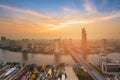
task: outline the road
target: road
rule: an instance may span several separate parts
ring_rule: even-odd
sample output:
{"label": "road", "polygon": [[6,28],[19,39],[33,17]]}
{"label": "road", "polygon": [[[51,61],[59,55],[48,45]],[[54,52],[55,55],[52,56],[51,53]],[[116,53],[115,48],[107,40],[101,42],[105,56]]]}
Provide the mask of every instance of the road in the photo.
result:
{"label": "road", "polygon": [[89,64],[86,60],[81,57],[80,56],[80,55],[71,49],[72,48],[67,47],[68,50],[71,55],[75,60],[76,58],[76,62],[77,60],[87,71],[92,77],[94,80],[105,80],[105,77],[103,76]]}
{"label": "road", "polygon": [[65,72],[67,75],[67,79],[65,80],[78,80],[78,79],[74,71],[73,72],[73,67],[71,66],[66,66],[65,68]]}

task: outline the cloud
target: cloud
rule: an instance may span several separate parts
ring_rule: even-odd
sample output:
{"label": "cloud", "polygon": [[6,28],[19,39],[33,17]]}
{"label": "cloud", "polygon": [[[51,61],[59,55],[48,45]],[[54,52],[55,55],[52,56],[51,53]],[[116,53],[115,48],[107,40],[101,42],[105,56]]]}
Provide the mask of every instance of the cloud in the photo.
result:
{"label": "cloud", "polygon": [[[105,14],[98,11],[96,6],[93,4],[92,0],[83,0],[84,3],[83,4],[84,9],[83,10],[79,10],[75,8],[63,7],[63,15],[61,17],[65,20],[67,20],[60,25],[61,26],[65,26],[71,24],[88,24],[97,22],[102,21],[108,20],[113,18],[116,16],[111,17],[110,18],[111,14],[110,16],[111,13],[107,13],[107,15],[105,15]],[[114,14],[116,15],[116,13]]]}
{"label": "cloud", "polygon": [[22,9],[17,8],[5,5],[1,5],[0,3],[0,8],[3,8],[4,9],[13,11],[22,13],[31,15],[41,17],[41,18],[52,19],[53,17],[54,16],[47,15],[47,14],[34,11],[30,10]]}
{"label": "cloud", "polygon": [[[66,7],[64,8],[63,9],[64,12],[62,13],[64,13],[61,17],[65,18],[63,19],[67,21],[63,22],[63,24],[67,24],[65,25],[70,24],[88,24],[98,22],[105,21],[120,17],[120,11],[119,10],[115,11],[117,10],[114,10],[110,12],[106,12],[102,13],[104,12],[99,12],[95,6],[94,4],[94,8],[93,5],[91,6],[92,1],[90,4],[88,0],[84,0],[86,1],[85,6],[86,4],[89,5],[90,9],[85,9],[86,12],[86,10],[90,13],[88,16],[88,13],[81,11],[77,9],[67,8]],[[95,12],[91,12],[94,10],[92,9],[95,8]]]}
{"label": "cloud", "polygon": [[84,0],[83,7],[84,5],[84,10],[89,14],[93,14],[97,12],[96,6],[92,3],[92,0]]}
{"label": "cloud", "polygon": [[[120,17],[120,11],[116,11],[103,13],[98,11],[94,4],[91,2],[88,1],[90,0],[85,0],[84,5],[85,12],[83,11],[77,10],[79,9],[74,9],[67,7],[63,7],[63,11],[57,15],[50,15],[49,13],[49,15],[45,13],[43,15],[43,13],[30,10],[22,9],[18,8],[5,5],[0,5],[0,8],[7,10],[8,10],[21,13],[23,14],[27,14],[33,16],[33,17],[36,16],[40,18],[38,18],[25,17],[19,16],[16,18],[19,19],[15,21],[15,24],[26,25],[26,26],[28,25],[33,27],[33,26],[37,27],[36,30],[40,30],[41,32],[48,31],[59,30],[61,28],[67,27],[72,24],[89,24],[98,22],[105,21]],[[8,21],[7,23],[9,23]]]}

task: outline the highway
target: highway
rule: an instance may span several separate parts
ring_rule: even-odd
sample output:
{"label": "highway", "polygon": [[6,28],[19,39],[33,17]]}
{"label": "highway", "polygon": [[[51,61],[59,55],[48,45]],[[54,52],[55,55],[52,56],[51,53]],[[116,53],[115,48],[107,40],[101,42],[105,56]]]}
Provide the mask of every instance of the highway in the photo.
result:
{"label": "highway", "polygon": [[84,59],[77,53],[70,48],[68,46],[67,48],[71,56],[84,67],[87,71],[92,77],[94,80],[105,80],[105,77],[103,76],[97,71]]}

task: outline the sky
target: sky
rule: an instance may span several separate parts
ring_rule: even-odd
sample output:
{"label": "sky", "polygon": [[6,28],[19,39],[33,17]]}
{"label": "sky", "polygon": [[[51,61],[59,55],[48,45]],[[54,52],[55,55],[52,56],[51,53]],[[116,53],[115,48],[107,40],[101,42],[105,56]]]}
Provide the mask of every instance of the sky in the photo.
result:
{"label": "sky", "polygon": [[80,39],[81,37],[81,29],[84,28],[86,29],[88,39],[96,39],[109,38],[113,38],[117,39],[120,38],[120,0],[0,0],[0,36],[6,36],[13,39],[28,38],[33,38],[37,39],[46,38],[60,38],[58,37],[65,38],[71,38]]}

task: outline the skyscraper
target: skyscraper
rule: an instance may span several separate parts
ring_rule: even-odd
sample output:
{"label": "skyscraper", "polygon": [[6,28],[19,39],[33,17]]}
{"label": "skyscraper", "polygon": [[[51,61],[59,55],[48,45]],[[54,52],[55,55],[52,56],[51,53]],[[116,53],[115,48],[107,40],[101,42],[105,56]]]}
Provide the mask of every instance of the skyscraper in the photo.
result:
{"label": "skyscraper", "polygon": [[85,49],[87,48],[87,36],[85,28],[82,28],[82,41],[81,39],[82,43],[81,41],[82,45],[82,48]]}

